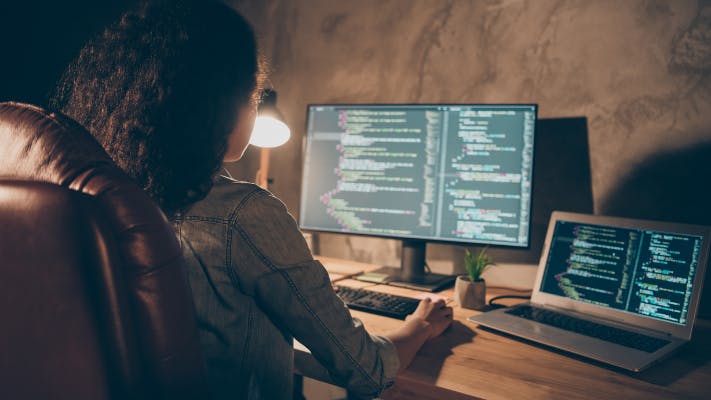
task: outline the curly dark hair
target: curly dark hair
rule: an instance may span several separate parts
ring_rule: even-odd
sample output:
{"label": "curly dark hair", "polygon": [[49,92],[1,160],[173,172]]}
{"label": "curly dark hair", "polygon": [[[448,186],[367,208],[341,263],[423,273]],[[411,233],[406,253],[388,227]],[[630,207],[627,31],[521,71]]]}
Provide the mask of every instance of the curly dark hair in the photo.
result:
{"label": "curly dark hair", "polygon": [[129,174],[158,204],[169,218],[206,196],[212,186],[212,180],[220,168],[230,134],[235,126],[238,108],[256,100],[264,78],[263,63],[259,54],[254,33],[248,23],[228,6],[216,2],[187,0],[145,3],[136,10],[123,15],[121,19],[84,47],[63,75],[49,106],[75,119],[93,134],[119,167]]}

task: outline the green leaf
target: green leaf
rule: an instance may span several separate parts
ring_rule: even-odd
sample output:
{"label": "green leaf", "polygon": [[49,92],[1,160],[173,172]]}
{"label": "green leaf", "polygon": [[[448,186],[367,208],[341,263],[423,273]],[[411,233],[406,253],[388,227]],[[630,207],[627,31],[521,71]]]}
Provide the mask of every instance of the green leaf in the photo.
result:
{"label": "green leaf", "polygon": [[464,263],[467,274],[472,282],[481,280],[481,275],[489,266],[494,265],[493,261],[486,253],[488,246],[479,252],[475,257],[469,249],[465,249]]}

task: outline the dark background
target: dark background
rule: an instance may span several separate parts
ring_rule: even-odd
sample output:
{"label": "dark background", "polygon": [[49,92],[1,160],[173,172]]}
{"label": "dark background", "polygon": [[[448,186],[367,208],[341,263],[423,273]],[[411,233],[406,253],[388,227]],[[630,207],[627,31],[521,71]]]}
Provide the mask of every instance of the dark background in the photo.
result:
{"label": "dark background", "polygon": [[0,69],[0,101],[12,100],[44,105],[67,64],[76,56],[84,43],[95,35],[99,34],[103,27],[118,19],[122,11],[133,6],[137,1],[100,0],[96,1],[82,0],[52,1],[4,1],[0,3]]}

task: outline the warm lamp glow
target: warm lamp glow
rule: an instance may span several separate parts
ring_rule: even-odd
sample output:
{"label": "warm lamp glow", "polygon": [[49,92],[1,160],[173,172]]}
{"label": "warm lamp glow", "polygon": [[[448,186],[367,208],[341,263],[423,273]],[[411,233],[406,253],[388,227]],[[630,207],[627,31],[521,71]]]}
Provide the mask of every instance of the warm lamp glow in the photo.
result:
{"label": "warm lamp glow", "polygon": [[287,125],[283,122],[270,116],[258,116],[255,121],[254,128],[250,140],[250,144],[253,145],[264,148],[272,148],[277,147],[287,142],[290,137],[290,130]]}
{"label": "warm lamp glow", "polygon": [[276,106],[277,95],[275,91],[271,89],[265,89],[263,93],[263,101],[259,107],[258,113],[250,139],[250,144],[261,148],[260,157],[260,167],[256,174],[255,181],[259,186],[266,189],[269,183],[269,149],[280,146],[290,139],[290,130],[284,121],[283,116]]}

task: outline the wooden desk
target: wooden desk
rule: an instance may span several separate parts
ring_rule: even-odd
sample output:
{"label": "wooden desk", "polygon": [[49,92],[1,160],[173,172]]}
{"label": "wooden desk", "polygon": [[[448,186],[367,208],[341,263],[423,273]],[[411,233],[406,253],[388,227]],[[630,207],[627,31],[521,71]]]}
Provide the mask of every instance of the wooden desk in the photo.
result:
{"label": "wooden desk", "polygon": [[[417,399],[572,399],[711,399],[711,320],[697,320],[693,341],[670,358],[639,374],[626,373],[592,361],[574,357],[505,335],[481,328],[465,319],[478,312],[459,308],[453,302],[454,310],[454,325],[440,337],[427,343],[407,370],[398,377],[395,385],[384,394],[385,399],[413,398]],[[396,329],[402,321],[352,310],[353,315],[362,320],[371,333],[380,334]],[[298,351],[296,357],[296,367],[302,374],[324,380],[323,369],[306,353]],[[368,289],[414,297],[421,292],[381,285]],[[371,284],[347,279],[338,283],[357,287]],[[487,298],[503,293],[502,289],[488,289]],[[453,300],[453,289],[439,293]],[[323,258],[324,266],[330,262],[343,263],[342,261]],[[366,269],[374,267],[356,263],[352,266]]]}

